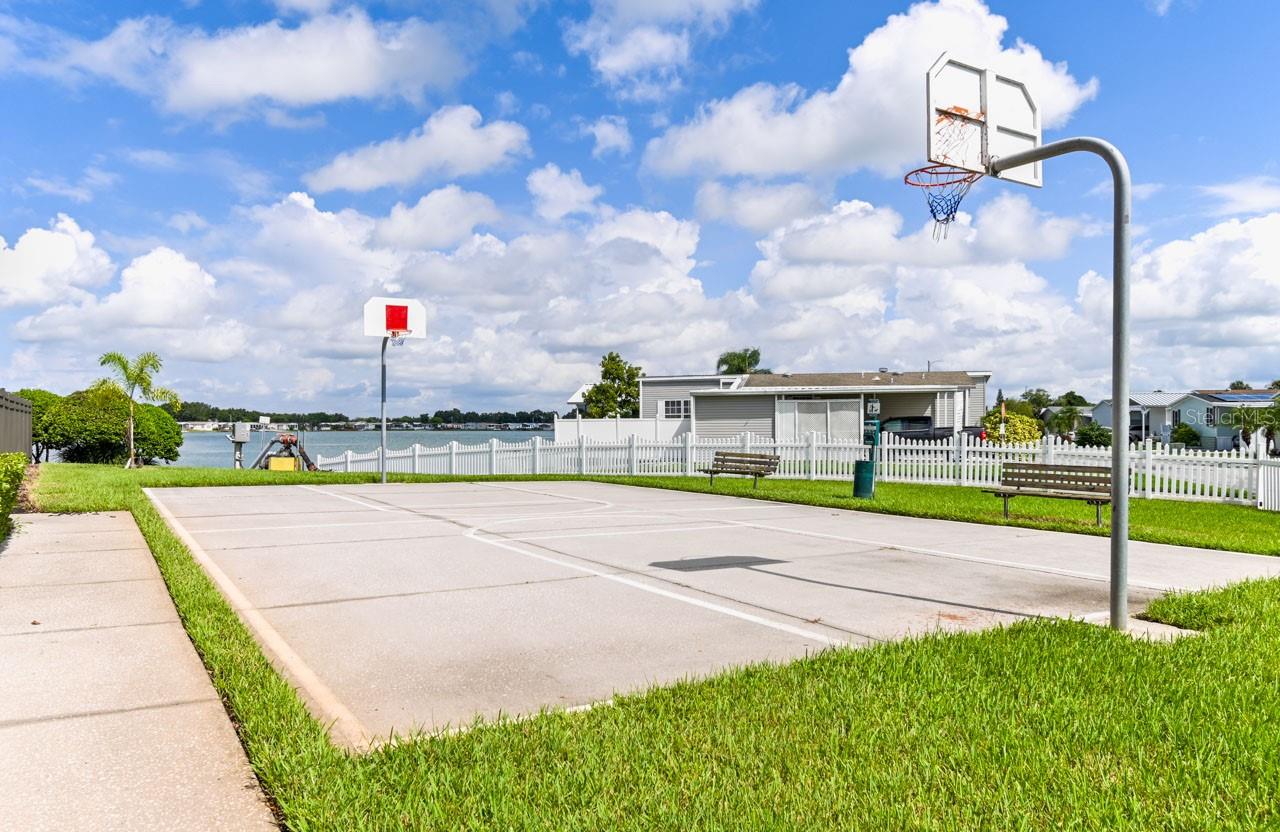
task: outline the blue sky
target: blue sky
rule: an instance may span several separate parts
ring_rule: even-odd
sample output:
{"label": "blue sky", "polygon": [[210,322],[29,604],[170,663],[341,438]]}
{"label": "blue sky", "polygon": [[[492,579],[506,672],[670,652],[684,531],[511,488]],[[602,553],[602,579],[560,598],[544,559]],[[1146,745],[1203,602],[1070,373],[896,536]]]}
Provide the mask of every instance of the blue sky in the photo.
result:
{"label": "blue sky", "polygon": [[1087,133],[1112,140],[1128,155],[1140,198],[1135,206],[1135,385],[1140,388],[1215,387],[1240,376],[1258,384],[1280,376],[1280,182],[1266,79],[1280,24],[1269,3],[1092,2],[1072,6],[951,0],[932,3],[625,0],[348,3],[284,0],[274,3],[0,3],[0,83],[7,111],[0,147],[0,323],[4,386],[71,390],[93,380],[101,351],[155,349],[167,358],[165,378],[187,398],[281,409],[374,410],[376,345],[359,334],[360,303],[371,294],[419,296],[430,309],[429,336],[392,356],[393,411],[559,405],[610,348],[660,374],[710,370],[719,351],[753,343],[776,370],[853,370],[879,366],[993,370],[1007,392],[1034,386],[1102,393],[1107,386],[1108,204],[1103,165],[1090,157],[1050,162],[1041,191],[987,179],[975,186],[948,241],[933,243],[921,195],[901,185],[904,170],[923,163],[923,70],[945,48],[1027,76],[1050,124],[1046,139]]}

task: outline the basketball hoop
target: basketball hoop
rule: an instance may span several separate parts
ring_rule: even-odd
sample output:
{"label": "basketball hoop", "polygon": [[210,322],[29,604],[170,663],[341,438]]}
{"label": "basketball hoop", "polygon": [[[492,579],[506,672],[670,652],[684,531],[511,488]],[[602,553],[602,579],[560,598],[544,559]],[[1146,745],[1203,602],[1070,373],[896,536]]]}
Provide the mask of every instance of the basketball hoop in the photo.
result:
{"label": "basketball hoop", "polygon": [[982,174],[962,168],[944,164],[933,164],[911,171],[904,176],[904,183],[924,190],[928,206],[935,223],[933,236],[936,241],[946,238],[949,226],[955,219],[962,201],[975,181],[981,178]]}
{"label": "basketball hoop", "polygon": [[406,329],[388,330],[387,336],[390,340],[391,344],[398,347],[403,345],[406,337],[412,334],[412,330]]}

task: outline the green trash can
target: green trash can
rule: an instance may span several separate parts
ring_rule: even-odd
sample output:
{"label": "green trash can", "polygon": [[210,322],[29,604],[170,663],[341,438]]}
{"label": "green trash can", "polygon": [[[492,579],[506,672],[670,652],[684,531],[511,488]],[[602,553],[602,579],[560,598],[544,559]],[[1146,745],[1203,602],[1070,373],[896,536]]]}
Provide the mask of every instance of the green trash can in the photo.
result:
{"label": "green trash can", "polygon": [[853,492],[854,497],[864,499],[874,499],[875,473],[875,464],[873,460],[855,461]]}

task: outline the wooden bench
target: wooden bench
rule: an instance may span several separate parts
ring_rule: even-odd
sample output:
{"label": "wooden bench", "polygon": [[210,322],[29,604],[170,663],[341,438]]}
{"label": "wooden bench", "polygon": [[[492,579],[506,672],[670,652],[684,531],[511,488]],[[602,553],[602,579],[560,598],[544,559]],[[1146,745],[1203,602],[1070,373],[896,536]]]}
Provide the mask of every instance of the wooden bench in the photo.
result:
{"label": "wooden bench", "polygon": [[735,474],[754,477],[754,488],[758,488],[759,477],[777,473],[780,457],[776,455],[724,450],[726,451],[715,451],[711,467],[699,469],[700,473],[709,473],[711,486],[714,486],[714,477],[718,474]]}
{"label": "wooden bench", "polygon": [[1009,519],[1009,501],[1016,496],[1028,496],[1080,500],[1096,507],[1096,524],[1102,526],[1101,506],[1111,502],[1111,471],[1110,467],[1006,462],[1002,467],[1000,487],[992,489],[984,489],[984,493],[990,493],[1002,497],[1004,502],[1004,517]]}

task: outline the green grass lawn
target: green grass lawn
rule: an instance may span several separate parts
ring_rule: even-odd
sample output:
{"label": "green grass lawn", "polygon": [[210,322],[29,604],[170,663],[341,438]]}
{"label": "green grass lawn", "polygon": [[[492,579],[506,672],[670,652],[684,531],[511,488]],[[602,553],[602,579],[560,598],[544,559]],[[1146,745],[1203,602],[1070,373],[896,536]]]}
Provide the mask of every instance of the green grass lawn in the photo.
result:
{"label": "green grass lawn", "polygon": [[[139,490],[143,486],[372,481],[372,475],[278,474],[190,469],[123,469],[45,465],[34,498],[48,511],[130,510],[152,548],[189,633],[234,716],[254,768],[295,830],[479,829],[650,830],[1260,829],[1280,826],[1280,582],[1262,582],[1158,600],[1147,613],[1157,620],[1206,632],[1167,645],[1137,642],[1103,628],[1061,621],[1036,621],[978,634],[938,635],[860,650],[831,650],[784,666],[751,666],[720,676],[620,698],[615,707],[488,725],[453,736],[415,739],[356,758],[335,749],[286,683],[271,669],[242,624]],[[881,486],[876,510],[928,509],[930,515],[980,520],[981,498],[947,487]],[[1230,507],[1174,504],[1167,516],[1195,513],[1176,527],[1211,540],[1229,540]],[[763,483],[759,496],[838,505],[843,484]],[[1074,510],[1069,502],[1024,507],[1040,524]],[[740,486],[721,481],[716,491],[735,494]],[[1162,516],[1154,512],[1142,520],[1153,531]],[[1078,531],[1081,518],[1059,521]]]}

